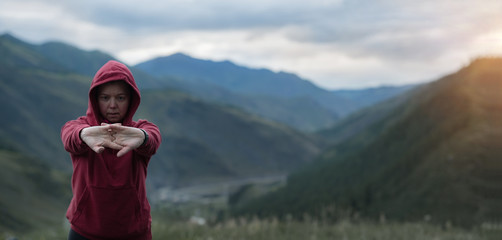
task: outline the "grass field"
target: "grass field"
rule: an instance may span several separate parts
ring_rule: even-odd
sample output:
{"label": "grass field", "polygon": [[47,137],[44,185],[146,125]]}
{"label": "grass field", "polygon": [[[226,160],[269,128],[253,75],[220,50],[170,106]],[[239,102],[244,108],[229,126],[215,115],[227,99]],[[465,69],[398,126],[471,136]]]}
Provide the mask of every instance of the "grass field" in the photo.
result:
{"label": "grass field", "polygon": [[[231,219],[221,222],[201,224],[193,221],[165,221],[154,218],[152,226],[153,239],[160,240],[262,240],[380,240],[489,240],[502,239],[502,224],[487,224],[468,230],[459,228],[445,224],[441,226],[431,224],[426,222],[414,223],[371,222],[364,221],[344,220],[329,224],[313,220],[301,222],[293,220],[279,221],[275,219]],[[58,229],[32,233],[15,239],[53,240],[65,240],[68,232],[62,227]],[[0,235],[4,239],[14,239],[7,235]]]}
{"label": "grass field", "polygon": [[[261,219],[255,218],[250,219],[229,217],[226,213],[227,207],[223,202],[219,201],[211,204],[189,203],[181,204],[168,204],[152,208],[152,234],[154,240],[497,240],[502,239],[502,223],[486,223],[466,229],[448,223],[438,224],[434,223],[427,217],[418,222],[394,222],[383,217],[379,220],[366,220],[346,214],[340,217],[338,221],[314,219],[305,215],[302,222],[291,217],[286,217],[283,221],[276,218]],[[16,235],[0,232],[0,240],[66,240],[69,228],[66,219],[62,218],[60,224],[51,229]]]}
{"label": "grass field", "polygon": [[218,240],[228,240],[232,239],[245,240],[331,240],[335,239],[348,240],[396,240],[400,239],[413,240],[455,240],[502,239],[502,229],[479,228],[470,230],[466,230],[448,226],[437,226],[426,223],[386,223],[341,221],[334,224],[325,224],[314,221],[309,222],[287,221],[280,222],[276,220],[242,220],[231,220],[213,225],[200,225],[184,223],[171,223],[167,224],[155,223],[153,227],[153,231],[154,239]]}

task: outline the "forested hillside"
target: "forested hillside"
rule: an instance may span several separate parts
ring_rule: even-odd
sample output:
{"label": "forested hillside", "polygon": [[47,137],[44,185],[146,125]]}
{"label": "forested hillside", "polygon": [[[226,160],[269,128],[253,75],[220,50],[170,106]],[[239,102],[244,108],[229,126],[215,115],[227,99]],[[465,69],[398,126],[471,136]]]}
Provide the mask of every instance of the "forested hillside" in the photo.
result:
{"label": "forested hillside", "polygon": [[[239,214],[257,214],[262,216],[291,214],[301,218],[305,213],[316,216],[323,216],[343,212],[350,212],[362,216],[376,218],[383,216],[396,220],[418,220],[426,218],[438,222],[451,222],[455,224],[478,224],[484,222],[496,221],[502,217],[502,141],[502,59],[498,58],[476,59],[468,66],[453,74],[449,75],[416,90],[406,99],[385,103],[394,105],[390,108],[379,107],[385,110],[384,114],[355,132],[348,138],[329,149],[311,166],[290,176],[286,187],[278,191],[235,210]],[[351,127],[347,121],[345,127]],[[375,109],[369,109],[373,114]],[[353,123],[360,124],[360,120]]]}

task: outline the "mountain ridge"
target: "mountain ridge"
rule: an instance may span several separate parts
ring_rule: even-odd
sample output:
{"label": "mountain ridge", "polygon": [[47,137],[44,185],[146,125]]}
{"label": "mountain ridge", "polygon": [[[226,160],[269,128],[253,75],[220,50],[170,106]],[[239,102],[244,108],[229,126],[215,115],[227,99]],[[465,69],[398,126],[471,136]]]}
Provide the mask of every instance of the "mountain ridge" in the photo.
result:
{"label": "mountain ridge", "polygon": [[[294,74],[283,72],[273,72],[267,69],[253,69],[240,66],[227,60],[218,62],[216,61],[197,59],[181,53],[150,60],[152,62],[169,60],[167,65],[161,63],[156,68],[170,71],[174,73],[167,76],[146,69],[136,66],[130,66],[140,89],[165,88],[174,88],[205,100],[220,104],[237,106],[250,113],[275,121],[280,122],[302,131],[311,132],[330,127],[342,117],[362,107],[368,106],[394,94],[392,91],[373,97],[367,94],[364,98],[344,97],[338,97],[330,91],[323,90],[307,80],[300,78]],[[48,42],[38,45],[28,44],[7,33],[3,39],[9,39],[34,50],[29,54],[37,54],[31,59],[45,58],[47,59],[39,64],[47,65],[45,69],[63,72],[69,71],[92,77],[97,69],[109,60],[115,59],[114,57],[98,50],[84,51],[74,46],[62,42],[54,41]],[[229,88],[220,83],[223,82],[232,82],[233,88]],[[274,88],[263,82],[275,83]],[[213,76],[208,81],[207,76]],[[20,62],[15,64],[20,67]],[[236,91],[235,87],[240,90]]]}
{"label": "mountain ridge", "polygon": [[243,207],[235,209],[236,214],[255,214],[263,216],[275,214],[283,216],[290,214],[299,218],[306,214],[319,217],[323,214],[332,214],[331,218],[339,217],[333,211],[334,206],[339,212],[347,211],[360,216],[377,219],[383,216],[400,221],[419,221],[426,218],[438,223],[449,222],[453,224],[468,226],[497,220],[501,218],[502,176],[498,173],[502,171],[502,165],[499,160],[502,156],[502,146],[497,139],[502,138],[502,113],[493,110],[502,109],[502,58],[476,59],[468,66],[454,73],[414,90],[407,99],[398,103],[385,114],[356,133],[323,152],[314,163],[289,176],[287,186],[261,199],[249,202]]}
{"label": "mountain ridge", "polygon": [[[229,61],[217,61],[197,59],[181,53],[177,53],[172,55],[157,58],[140,63],[134,66],[159,77],[166,76],[181,76],[187,79],[206,81],[223,87],[232,91],[246,94],[267,95],[272,95],[282,97],[294,97],[317,94],[320,95],[329,94],[329,91],[320,88],[308,80],[303,79],[292,73],[280,72],[274,72],[270,70],[262,68],[250,68],[239,66]],[[342,101],[342,98],[336,100]]]}
{"label": "mountain ridge", "polygon": [[[346,96],[339,96],[338,91],[329,91],[321,88],[309,81],[301,78],[294,74],[285,72],[274,72],[264,68],[257,69],[240,66],[228,61],[217,61],[197,59],[182,53],[176,53],[168,56],[160,57],[137,64],[136,67],[160,78],[167,77],[178,79],[183,79],[183,83],[177,84],[186,91],[198,97],[211,101],[238,106],[248,111],[263,117],[286,124],[297,129],[310,132],[329,127],[336,123],[339,119],[359,109],[373,104],[403,92],[409,88],[391,88],[374,93],[366,91],[365,98],[354,96],[359,91],[343,91]],[[310,104],[304,107],[299,101]]]}
{"label": "mountain ridge", "polygon": [[[152,170],[158,173],[149,175],[152,182],[163,184],[184,185],[183,180],[202,181],[185,168],[177,168],[187,174],[176,183],[163,181],[160,173],[164,173],[173,163],[173,158],[187,159],[193,171],[197,173],[197,161],[201,160],[201,165],[212,163],[214,172],[209,172],[203,175],[217,177],[216,172],[227,172],[226,177],[239,177],[243,174],[250,175],[257,173],[283,171],[299,165],[310,160],[318,153],[320,141],[311,135],[305,134],[270,121],[266,121],[240,110],[203,101],[171,88],[142,90],[142,104],[136,115],[137,118],[148,118],[163,126],[163,138],[178,143],[191,144],[208,155],[193,154],[182,148],[178,149],[163,145],[152,161]],[[88,93],[91,80],[91,76],[75,73],[70,69],[51,61],[54,56],[46,57],[32,45],[24,44],[0,37],[0,52],[8,52],[12,49],[24,54],[1,55],[0,61],[11,62],[31,62],[23,60],[27,58],[33,60],[31,65],[12,66],[6,65],[0,68],[0,100],[12,103],[2,105],[0,110],[6,115],[0,119],[0,139],[6,139],[14,148],[27,155],[41,157],[47,164],[66,170],[71,169],[71,162],[60,141],[60,129],[65,122],[86,114]],[[237,143],[241,134],[250,146],[257,145],[259,150],[252,154],[244,154],[237,152],[233,144]],[[280,164],[273,168],[267,168],[257,165],[253,168],[241,169],[237,165],[229,169],[228,164],[234,164],[238,161],[273,164]],[[288,151],[278,150],[259,143],[279,141],[292,148],[289,152],[298,154],[287,155]],[[38,68],[42,62],[50,62],[55,68]],[[227,129],[233,129],[233,133],[224,138],[220,136]],[[192,130],[202,125],[209,125],[196,131]],[[283,169],[281,161],[289,162]],[[199,138],[197,134],[214,138]],[[197,156],[197,159],[190,159],[186,156]],[[306,140],[294,142],[298,138]],[[76,54],[84,59],[85,55]],[[228,125],[220,125],[225,121]]]}

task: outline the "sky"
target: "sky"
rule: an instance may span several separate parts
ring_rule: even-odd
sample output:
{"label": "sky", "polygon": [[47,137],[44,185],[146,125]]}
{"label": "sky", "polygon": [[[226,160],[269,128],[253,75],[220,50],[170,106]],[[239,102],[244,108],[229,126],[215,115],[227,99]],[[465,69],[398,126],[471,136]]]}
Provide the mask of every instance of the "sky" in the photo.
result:
{"label": "sky", "polygon": [[87,50],[99,50],[112,55],[119,60],[131,65],[155,58],[181,52],[196,58],[218,61],[229,60],[239,65],[293,73],[326,89],[356,89],[389,85],[394,86],[432,81],[456,71],[478,57],[502,55],[502,1],[498,0],[285,0],[144,0],[140,1],[120,0],[107,0],[66,1],[60,0],[1,0],[0,5],[0,34],[9,33],[25,41],[36,44],[52,41],[59,41]]}

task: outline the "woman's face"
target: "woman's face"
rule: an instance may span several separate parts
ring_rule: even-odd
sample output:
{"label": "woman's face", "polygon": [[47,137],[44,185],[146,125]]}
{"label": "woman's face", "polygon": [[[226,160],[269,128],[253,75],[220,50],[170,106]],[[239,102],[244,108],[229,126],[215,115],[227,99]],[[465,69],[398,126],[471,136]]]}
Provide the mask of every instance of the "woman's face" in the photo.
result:
{"label": "woman's face", "polygon": [[107,120],[111,123],[118,123],[122,122],[128,111],[130,99],[130,89],[128,85],[122,81],[115,81],[113,82],[107,83],[100,86],[97,92],[97,98],[101,115]]}

